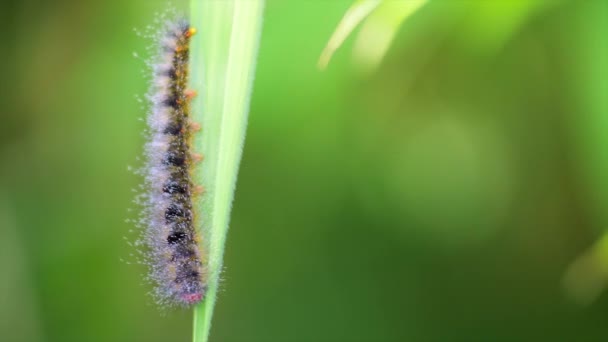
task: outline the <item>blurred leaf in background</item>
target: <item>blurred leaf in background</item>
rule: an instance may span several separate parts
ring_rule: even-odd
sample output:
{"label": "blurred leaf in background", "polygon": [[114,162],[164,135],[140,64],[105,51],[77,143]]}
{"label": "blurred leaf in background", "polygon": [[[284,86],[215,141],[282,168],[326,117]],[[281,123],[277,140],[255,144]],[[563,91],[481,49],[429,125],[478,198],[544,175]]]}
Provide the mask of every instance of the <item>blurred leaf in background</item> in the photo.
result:
{"label": "blurred leaf in background", "polygon": [[[226,250],[225,268],[210,340],[214,341],[602,341],[608,336],[608,303],[601,282],[594,296],[577,296],[588,276],[575,277],[574,292],[563,292],[568,268],[601,244],[607,224],[606,148],[608,3],[604,1],[428,1],[394,29],[386,52],[370,72],[358,73],[357,46],[375,46],[365,26],[374,22],[370,15],[336,53],[324,73],[317,70],[318,57],[352,1],[268,1],[247,137]],[[144,111],[134,97],[147,89],[142,62],[131,57],[149,44],[132,33],[133,27],[145,27],[166,4],[162,1],[94,2],[64,0],[58,2],[4,1],[0,8],[2,46],[0,96],[0,242],[2,250],[0,337],[9,341],[189,341],[191,312],[176,312],[162,317],[146,295],[140,267],[120,262],[135,251],[122,239],[132,240],[129,207],[139,180],[126,170],[141,152]]]}

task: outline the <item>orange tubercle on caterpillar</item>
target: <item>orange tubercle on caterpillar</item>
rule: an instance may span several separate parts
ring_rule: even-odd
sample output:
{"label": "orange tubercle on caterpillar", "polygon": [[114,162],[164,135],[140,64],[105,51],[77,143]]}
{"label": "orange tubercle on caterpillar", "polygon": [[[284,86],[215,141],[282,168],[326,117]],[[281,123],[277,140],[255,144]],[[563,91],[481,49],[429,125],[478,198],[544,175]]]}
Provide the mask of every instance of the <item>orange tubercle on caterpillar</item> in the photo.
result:
{"label": "orange tubercle on caterpillar", "polygon": [[185,36],[188,38],[189,38],[196,34],[197,30],[195,29],[197,28],[191,27],[185,32]]}
{"label": "orange tubercle on caterpillar", "polygon": [[189,123],[190,128],[193,132],[197,132],[201,130],[201,125],[199,123],[190,121],[192,122]]}
{"label": "orange tubercle on caterpillar", "polygon": [[203,187],[204,186],[198,185],[193,188],[193,194],[198,195],[199,195],[205,192],[205,188]]}
{"label": "orange tubercle on caterpillar", "polygon": [[201,154],[196,153],[192,153],[191,156],[192,156],[192,160],[197,163],[200,163],[203,159],[203,155]]}
{"label": "orange tubercle on caterpillar", "polygon": [[187,100],[191,100],[195,97],[197,96],[197,92],[194,90],[190,89],[186,89],[184,92],[184,94]]}

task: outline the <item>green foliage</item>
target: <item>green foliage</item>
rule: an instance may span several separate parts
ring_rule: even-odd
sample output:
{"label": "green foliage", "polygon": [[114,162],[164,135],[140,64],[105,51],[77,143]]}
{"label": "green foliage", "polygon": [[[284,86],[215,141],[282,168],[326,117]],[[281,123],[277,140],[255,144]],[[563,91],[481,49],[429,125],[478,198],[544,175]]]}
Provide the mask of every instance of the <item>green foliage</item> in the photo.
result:
{"label": "green foliage", "polygon": [[[526,341],[604,341],[608,335],[605,283],[607,239],[601,237],[608,225],[608,123],[606,93],[608,2],[567,0],[428,1],[400,25],[379,65],[371,72],[361,75],[354,53],[367,19],[342,44],[323,73],[316,66],[319,55],[352,1],[276,1],[267,1],[247,132],[217,298],[210,341]],[[142,62],[131,57],[151,43],[133,34],[131,28],[148,26],[167,1],[62,1],[48,2],[9,1],[0,3],[2,50],[0,72],[6,81],[0,85],[0,270],[0,339],[15,342],[191,341],[192,310],[160,315],[142,285],[143,268],[119,261],[130,260],[133,224],[124,222],[140,179],[126,170],[141,153],[144,109],[132,98],[147,91]],[[220,134],[219,124],[205,123],[205,100],[223,107],[225,87],[214,81],[214,89],[197,88],[203,117],[202,140]],[[235,18],[226,9],[219,24],[207,14],[193,44],[218,45],[227,52],[231,41],[229,33],[207,35],[204,30]],[[205,151],[201,180],[208,185],[216,181],[203,175],[211,164],[221,174],[219,152]],[[197,339],[206,337],[210,315],[202,305],[197,314]],[[207,60],[197,65],[206,77],[213,54],[223,52],[204,48]],[[560,283],[571,264],[573,271],[565,278],[566,296]],[[200,6],[218,6],[226,0],[208,1]],[[226,223],[226,194],[221,216]]]}
{"label": "green foliage", "polygon": [[202,202],[198,204],[199,216],[202,221],[202,247],[208,257],[208,291],[204,300],[195,310],[193,338],[195,342],[203,342],[208,340],[213,310],[215,303],[231,209],[246,131],[248,111],[262,22],[263,0],[239,1],[213,1],[193,0],[191,7],[191,25],[199,30],[200,34],[192,43],[191,52],[191,88],[199,90],[199,96],[193,103],[193,121],[201,123],[202,129],[195,142],[195,148],[203,154],[204,162],[195,178],[203,184],[205,191]]}
{"label": "green foliage", "polygon": [[320,58],[319,63],[319,68],[325,68],[334,53],[349,35],[360,23],[364,22],[355,47],[354,56],[357,62],[358,67],[366,71],[372,71],[377,67],[388,50],[393,39],[402,23],[424,5],[429,0],[392,1],[378,0],[357,0],[348,10],[331,37]]}

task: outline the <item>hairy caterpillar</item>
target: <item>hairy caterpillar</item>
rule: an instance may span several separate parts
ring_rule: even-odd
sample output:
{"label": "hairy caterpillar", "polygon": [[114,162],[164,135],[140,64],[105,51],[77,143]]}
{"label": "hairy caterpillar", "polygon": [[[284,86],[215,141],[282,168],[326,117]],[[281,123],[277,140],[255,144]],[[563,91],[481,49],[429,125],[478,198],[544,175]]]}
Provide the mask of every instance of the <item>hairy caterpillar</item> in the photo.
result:
{"label": "hairy caterpillar", "polygon": [[199,218],[192,209],[194,200],[202,191],[192,180],[192,169],[201,158],[192,151],[192,134],[201,127],[190,121],[190,100],[196,94],[187,88],[188,76],[189,42],[196,31],[184,20],[166,21],[160,33],[153,36],[159,40],[155,47],[157,51],[150,64],[153,76],[148,96],[149,110],[147,121],[148,129],[148,140],[145,146],[146,165],[143,169],[145,192],[140,199],[143,209],[140,223],[145,229],[142,242],[146,245],[145,260],[150,269],[149,280],[155,284],[154,297],[161,305],[188,307],[201,301],[205,295],[207,274],[204,256],[199,247],[200,238],[196,228]]}

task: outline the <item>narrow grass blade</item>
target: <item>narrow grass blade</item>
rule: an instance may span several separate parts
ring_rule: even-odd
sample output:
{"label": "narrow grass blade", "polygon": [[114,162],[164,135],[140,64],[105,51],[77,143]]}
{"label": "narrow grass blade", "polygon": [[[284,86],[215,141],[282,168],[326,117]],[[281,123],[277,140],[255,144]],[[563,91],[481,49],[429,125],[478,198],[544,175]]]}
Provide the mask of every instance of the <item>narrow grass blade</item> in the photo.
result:
{"label": "narrow grass blade", "polygon": [[319,69],[325,69],[334,53],[342,44],[344,41],[357,26],[362,21],[380,4],[381,0],[357,0],[347,11],[322,52],[318,64]]}
{"label": "narrow grass blade", "polygon": [[357,40],[354,53],[356,63],[364,69],[371,70],[377,66],[387,51],[400,25],[426,3],[429,0],[412,0],[402,1],[380,0],[357,0],[347,11],[335,30],[323,51],[318,62],[319,69],[325,69],[336,50],[342,45],[345,40],[359,24],[365,21]]}
{"label": "narrow grass blade", "polygon": [[374,12],[370,14],[362,26],[353,48],[353,55],[355,63],[363,72],[370,72],[376,69],[386,54],[401,25],[421,8],[429,0],[410,0],[408,1],[383,1]]}
{"label": "narrow grass blade", "polygon": [[194,342],[203,342],[208,341],[213,310],[216,298],[231,207],[246,130],[249,103],[262,24],[264,0],[191,0],[191,25],[199,31],[198,36],[191,42],[191,88],[197,91],[199,95],[192,104],[193,121],[201,123],[202,131],[195,139],[195,149],[202,153],[204,160],[195,177],[197,183],[202,184],[206,190],[201,202],[197,204],[196,213],[200,219],[203,240],[201,246],[208,256],[208,270],[209,274],[208,291],[205,300],[195,308],[193,338]]}

